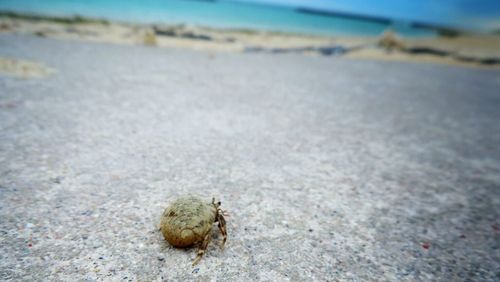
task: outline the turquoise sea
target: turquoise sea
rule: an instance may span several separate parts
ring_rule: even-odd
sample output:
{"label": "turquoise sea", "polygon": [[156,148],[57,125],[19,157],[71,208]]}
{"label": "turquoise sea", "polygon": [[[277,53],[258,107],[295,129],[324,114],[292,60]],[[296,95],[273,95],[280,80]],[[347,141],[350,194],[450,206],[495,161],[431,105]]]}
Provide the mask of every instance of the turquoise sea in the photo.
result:
{"label": "turquoise sea", "polygon": [[323,14],[312,11],[304,11],[293,8],[240,3],[231,1],[185,0],[0,0],[0,11],[6,11],[57,16],[67,16],[78,15],[130,22],[153,23],[186,23],[221,28],[234,28],[255,29],[309,34],[353,36],[375,36],[380,34],[389,26],[405,36],[430,36],[435,35],[433,31],[411,27],[408,23],[400,22],[395,24],[384,19],[358,18],[342,15]]}

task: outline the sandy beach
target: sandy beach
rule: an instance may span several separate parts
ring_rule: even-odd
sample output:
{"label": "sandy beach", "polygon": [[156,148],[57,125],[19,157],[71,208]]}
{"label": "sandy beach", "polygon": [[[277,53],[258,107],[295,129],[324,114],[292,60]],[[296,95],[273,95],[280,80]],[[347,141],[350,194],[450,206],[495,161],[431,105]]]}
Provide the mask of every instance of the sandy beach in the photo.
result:
{"label": "sandy beach", "polygon": [[389,50],[379,44],[380,37],[336,37],[318,36],[249,30],[227,29],[217,29],[191,25],[169,25],[159,24],[151,25],[114,22],[79,17],[69,18],[61,18],[34,16],[18,14],[5,13],[0,16],[0,33],[17,34],[27,34],[58,39],[97,42],[131,45],[145,45],[154,47],[183,48],[213,52],[231,52],[235,53],[252,52],[285,53],[300,53],[306,55],[331,55],[344,56],[355,59],[383,60],[417,62],[488,68],[500,68],[500,35],[486,35],[462,34],[454,37],[406,38],[394,37],[406,48]]}
{"label": "sandy beach", "polygon": [[[132,28],[111,24],[105,27],[87,24],[59,33],[64,25],[47,23],[42,29],[29,23],[3,20],[0,41],[0,200],[0,280],[5,281],[211,281],[497,281],[499,273],[500,188],[500,78],[500,70],[450,65],[360,59],[300,53],[243,52],[242,37],[257,45],[257,39],[240,31],[235,42],[219,43],[222,37],[209,41],[155,36],[156,47],[145,46],[140,40],[141,31],[125,36]],[[176,249],[166,243],[158,229],[161,214],[171,200],[189,193],[218,198],[231,215],[226,219],[229,238],[223,252],[215,244],[222,239],[216,232],[205,256],[195,268],[190,265],[197,251]],[[100,36],[102,30],[116,30],[117,37]],[[321,45],[331,39],[307,38]],[[290,39],[287,46],[301,46],[298,39]],[[218,31],[204,34],[216,38]]]}

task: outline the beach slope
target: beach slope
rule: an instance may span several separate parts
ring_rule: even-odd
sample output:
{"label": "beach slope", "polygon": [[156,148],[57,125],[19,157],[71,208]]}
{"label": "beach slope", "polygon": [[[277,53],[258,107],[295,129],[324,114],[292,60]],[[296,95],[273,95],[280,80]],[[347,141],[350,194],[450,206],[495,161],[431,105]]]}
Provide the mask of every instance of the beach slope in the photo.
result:
{"label": "beach slope", "polygon": [[[0,57],[54,70],[43,76],[21,76],[0,72],[0,281],[39,280],[138,280],[301,281],[352,280],[413,281],[498,280],[499,261],[500,199],[500,71],[471,68],[284,54],[240,54],[70,41],[22,35],[0,35]],[[227,219],[228,240],[224,251],[212,243],[197,267],[190,266],[196,251],[175,249],[166,243],[158,229],[161,214],[170,201],[189,192],[210,200],[215,195],[230,215]],[[222,239],[214,232],[213,243]]]}

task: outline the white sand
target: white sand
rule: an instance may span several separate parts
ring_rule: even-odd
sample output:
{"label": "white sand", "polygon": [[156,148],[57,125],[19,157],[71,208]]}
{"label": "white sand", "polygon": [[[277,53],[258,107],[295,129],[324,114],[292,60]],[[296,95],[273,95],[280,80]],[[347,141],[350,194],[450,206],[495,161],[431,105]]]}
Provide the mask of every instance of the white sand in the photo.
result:
{"label": "white sand", "polygon": [[[422,64],[356,60],[334,57],[227,53],[93,43],[0,34],[0,55],[36,60],[59,71],[43,79],[24,80],[0,74],[0,280],[5,281],[210,281],[497,281],[500,267],[498,240],[500,225],[500,98],[500,71]],[[215,195],[232,216],[227,218],[229,237],[224,252],[215,245],[222,238],[214,232],[213,242],[198,266],[191,267],[197,249],[180,250],[169,246],[157,228],[161,214],[171,200],[188,193],[200,194],[209,201]]]}

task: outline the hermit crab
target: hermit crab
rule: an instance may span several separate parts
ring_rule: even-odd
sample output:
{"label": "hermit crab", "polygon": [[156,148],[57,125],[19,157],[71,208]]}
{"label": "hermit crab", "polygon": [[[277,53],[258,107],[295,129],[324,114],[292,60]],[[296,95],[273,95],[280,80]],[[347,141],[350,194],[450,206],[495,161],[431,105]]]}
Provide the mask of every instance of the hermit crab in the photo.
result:
{"label": "hermit crab", "polygon": [[182,248],[189,247],[195,245],[199,245],[199,249],[196,257],[193,262],[193,266],[199,262],[207,248],[211,238],[211,231],[214,223],[218,221],[218,227],[223,237],[220,247],[223,248],[227,239],[226,222],[223,215],[228,215],[220,208],[221,202],[216,202],[214,197],[211,203],[194,196],[187,196],[176,200],[165,210],[161,218],[160,229],[164,237],[172,246]]}

